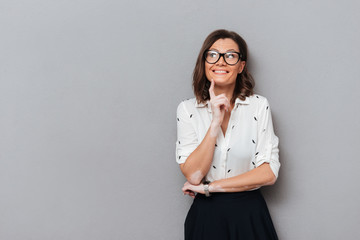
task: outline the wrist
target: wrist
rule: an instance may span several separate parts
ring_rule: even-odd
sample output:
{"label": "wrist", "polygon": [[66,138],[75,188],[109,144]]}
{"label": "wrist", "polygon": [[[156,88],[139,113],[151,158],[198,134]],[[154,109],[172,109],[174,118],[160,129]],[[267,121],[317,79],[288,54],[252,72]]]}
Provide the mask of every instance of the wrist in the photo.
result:
{"label": "wrist", "polygon": [[214,183],[212,182],[209,183],[209,188],[208,188],[210,193],[213,192],[214,192]]}
{"label": "wrist", "polygon": [[210,184],[207,183],[203,184],[203,188],[205,196],[208,197],[210,196],[209,185]]}
{"label": "wrist", "polygon": [[209,125],[213,128],[220,128],[222,123],[220,120],[213,119],[211,122],[211,125]]}
{"label": "wrist", "polygon": [[219,185],[218,181],[214,181],[210,183],[209,184],[209,192],[225,192],[225,190],[221,188],[221,185]]}
{"label": "wrist", "polygon": [[217,122],[212,122],[210,126],[209,132],[210,130],[210,135],[213,137],[217,137],[221,128],[221,123]]}

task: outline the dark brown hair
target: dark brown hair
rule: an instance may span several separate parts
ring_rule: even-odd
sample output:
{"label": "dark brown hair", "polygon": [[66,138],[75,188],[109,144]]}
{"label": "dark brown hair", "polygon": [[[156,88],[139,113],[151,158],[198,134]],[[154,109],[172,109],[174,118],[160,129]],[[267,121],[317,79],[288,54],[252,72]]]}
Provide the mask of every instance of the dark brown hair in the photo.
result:
{"label": "dark brown hair", "polygon": [[205,51],[209,49],[217,40],[227,38],[231,39],[236,42],[239,48],[241,55],[241,61],[245,61],[245,66],[242,72],[238,75],[236,79],[236,83],[231,102],[233,104],[238,96],[241,100],[245,100],[246,96],[250,96],[253,94],[253,90],[255,83],[253,78],[247,69],[247,60],[248,54],[247,49],[247,45],[244,39],[235,32],[223,29],[219,29],[209,34],[205,40],[200,50],[195,67],[193,73],[193,81],[192,85],[195,96],[198,102],[204,103],[208,100],[210,100],[209,89],[211,82],[206,78],[205,71],[205,62],[204,55]]}

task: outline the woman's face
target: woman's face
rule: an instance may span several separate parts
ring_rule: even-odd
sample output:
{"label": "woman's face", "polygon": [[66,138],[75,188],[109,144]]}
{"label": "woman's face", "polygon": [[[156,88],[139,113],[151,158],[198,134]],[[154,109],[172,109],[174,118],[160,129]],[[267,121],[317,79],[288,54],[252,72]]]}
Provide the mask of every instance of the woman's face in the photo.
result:
{"label": "woman's face", "polygon": [[[216,85],[220,86],[224,86],[233,85],[236,83],[237,74],[242,72],[245,65],[245,61],[240,60],[234,65],[228,65],[224,60],[223,55],[215,64],[211,64],[205,61],[205,72],[206,76],[209,81],[212,79],[214,80]],[[220,39],[215,42],[208,50],[214,50],[220,53],[233,52],[240,52],[238,46],[236,42],[229,38]]]}

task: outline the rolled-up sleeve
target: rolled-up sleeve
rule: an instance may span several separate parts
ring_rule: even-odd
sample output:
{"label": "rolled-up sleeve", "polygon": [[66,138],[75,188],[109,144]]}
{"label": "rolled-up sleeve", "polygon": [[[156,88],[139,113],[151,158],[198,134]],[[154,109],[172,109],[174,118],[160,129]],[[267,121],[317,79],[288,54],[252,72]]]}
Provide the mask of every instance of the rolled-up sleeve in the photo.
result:
{"label": "rolled-up sleeve", "polygon": [[198,145],[198,140],[196,132],[193,124],[192,123],[193,118],[193,114],[188,112],[185,105],[184,100],[177,106],[177,131],[176,154],[176,162],[179,164],[184,163],[189,155],[195,150]]}
{"label": "rolled-up sleeve", "polygon": [[261,102],[259,106],[258,117],[258,142],[256,148],[256,154],[255,158],[256,162],[256,167],[257,167],[266,162],[270,164],[270,167],[277,179],[278,177],[278,173],[280,168],[279,155],[279,150],[278,146],[279,142],[279,138],[275,134],[274,132],[272,119],[270,106],[268,100],[264,97]]}

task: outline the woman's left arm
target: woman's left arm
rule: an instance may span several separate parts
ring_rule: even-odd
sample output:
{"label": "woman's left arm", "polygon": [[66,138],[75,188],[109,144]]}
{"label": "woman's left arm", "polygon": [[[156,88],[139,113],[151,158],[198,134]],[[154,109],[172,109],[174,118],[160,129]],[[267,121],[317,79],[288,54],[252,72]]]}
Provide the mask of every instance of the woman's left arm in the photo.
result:
{"label": "woman's left arm", "polygon": [[[269,185],[273,185],[276,181],[276,177],[270,167],[269,163],[263,163],[262,165],[252,170],[242,174],[230,178],[218,180],[214,181],[209,184],[209,192],[237,192],[246,191],[257,188],[263,186]],[[182,190],[185,194],[189,194],[189,192],[196,192],[204,194],[204,188],[203,184],[197,185],[193,185],[186,181]]]}
{"label": "woman's left arm", "polygon": [[237,192],[250,190],[259,187],[269,185],[273,185],[276,181],[276,177],[270,167],[270,163],[263,163],[262,165],[243,174],[228,178],[215,181],[209,184],[209,192]]}

